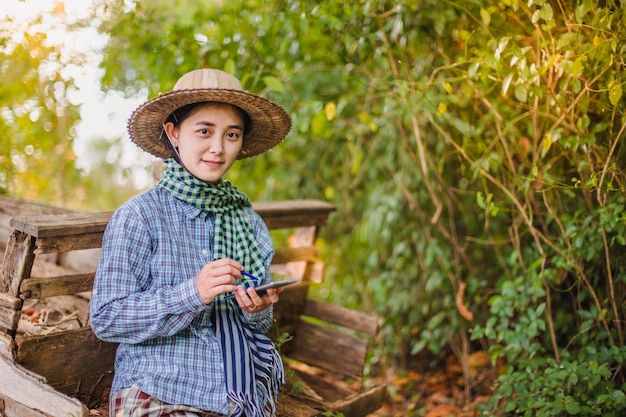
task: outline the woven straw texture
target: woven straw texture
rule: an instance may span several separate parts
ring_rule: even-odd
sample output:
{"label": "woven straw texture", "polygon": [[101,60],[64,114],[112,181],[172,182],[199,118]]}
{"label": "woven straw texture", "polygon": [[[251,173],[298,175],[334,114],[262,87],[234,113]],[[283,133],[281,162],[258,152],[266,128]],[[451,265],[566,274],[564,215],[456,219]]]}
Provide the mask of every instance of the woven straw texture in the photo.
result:
{"label": "woven straw texture", "polygon": [[[244,90],[213,88],[200,88],[198,89],[182,89],[162,94],[138,107],[129,118],[128,127],[128,132],[132,141],[147,152],[164,159],[173,156],[164,144],[163,124],[169,115],[175,110],[191,103],[208,102],[218,102],[230,104],[239,107],[247,113],[251,121],[251,125],[247,130],[242,148],[237,159],[244,159],[264,152],[282,142],[291,129],[291,118],[283,107],[263,97],[249,93]],[[214,70],[198,70],[202,71],[216,71]]]}

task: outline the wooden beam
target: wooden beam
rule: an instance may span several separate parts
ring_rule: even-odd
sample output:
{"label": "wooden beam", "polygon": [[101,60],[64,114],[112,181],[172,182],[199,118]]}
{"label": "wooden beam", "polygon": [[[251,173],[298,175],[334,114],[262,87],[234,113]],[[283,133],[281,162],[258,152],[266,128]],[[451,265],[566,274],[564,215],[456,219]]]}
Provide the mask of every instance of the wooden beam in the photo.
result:
{"label": "wooden beam", "polygon": [[[39,238],[55,236],[75,235],[89,233],[103,233],[112,215],[111,211],[97,213],[76,213],[50,214],[13,218],[10,222],[10,227]],[[296,200],[294,201],[272,202],[262,202],[254,203],[253,207],[265,221],[270,229],[277,228],[287,228],[307,226],[321,226],[325,224],[329,214],[335,210],[335,206],[327,202],[315,200]]]}
{"label": "wooden beam", "polygon": [[0,357],[3,357],[9,360],[9,362],[13,362],[14,360],[15,344],[13,338],[8,334],[0,331]]}
{"label": "wooden beam", "polygon": [[18,310],[20,309],[22,304],[22,300],[16,297],[11,296],[7,294],[1,293],[0,294],[0,307],[4,307],[9,308],[14,310]]}
{"label": "wooden beam", "polygon": [[48,297],[60,295],[72,295],[93,290],[95,273],[88,273],[86,274],[79,274],[63,276],[58,276],[46,278],[29,278],[22,281],[20,288],[20,292],[28,295],[29,298],[33,298],[42,299]]}
{"label": "wooden beam", "polygon": [[14,231],[9,239],[2,264],[0,268],[0,292],[16,297],[19,295],[19,287],[22,279],[29,276],[33,265],[35,255],[33,253],[35,241],[30,235],[18,231]]}
{"label": "wooden beam", "polygon": [[16,330],[19,323],[19,320],[21,316],[21,311],[6,307],[0,306],[0,328],[4,329],[8,331],[12,331]]}
{"label": "wooden beam", "polygon": [[79,250],[101,248],[104,232],[96,232],[94,233],[88,233],[72,235],[41,237],[37,239],[36,248],[34,252],[37,255],[52,253],[61,253]]}
{"label": "wooden beam", "polygon": [[379,318],[376,316],[328,303],[309,298],[307,299],[303,314],[309,316],[319,319],[323,321],[373,336],[377,334],[379,329]]}
{"label": "wooden beam", "polygon": [[83,400],[87,403],[100,402],[105,398],[113,376],[113,367],[117,344],[104,342],[97,339],[90,327],[86,326],[76,330],[71,330],[44,335],[30,336],[17,335],[15,340],[16,350],[15,359],[17,363],[33,372],[46,378],[48,384],[63,393],[74,396]]}
{"label": "wooden beam", "polygon": [[339,373],[345,376],[358,378],[362,376],[364,363],[367,351],[367,340],[357,336],[343,332],[339,330],[310,323],[302,320],[298,327],[298,333],[295,339],[295,348],[290,357],[310,365],[318,367],[327,371]]}
{"label": "wooden beam", "polygon": [[333,204],[324,201],[316,200],[292,200],[290,201],[264,202],[257,202],[253,203],[253,209],[263,218],[269,229],[292,228],[306,226],[315,226],[319,227],[325,224],[330,213],[337,209]]}
{"label": "wooden beam", "polygon": [[51,416],[64,416],[87,417],[88,413],[87,407],[79,401],[62,394],[43,382],[41,378],[37,378],[30,372],[6,358],[0,356],[0,387],[2,387],[0,394],[0,398],[4,397],[21,404],[27,408],[40,412],[44,415]]}
{"label": "wooden beam", "polygon": [[334,411],[339,412],[346,416],[367,416],[381,407],[385,399],[388,394],[386,385],[379,385],[365,391],[335,402],[328,408]]}
{"label": "wooden beam", "polygon": [[25,217],[15,218],[11,220],[11,226],[15,229],[39,238],[54,236],[58,236],[75,235],[89,233],[100,233],[104,231],[112,215],[112,212],[102,212],[100,213],[79,213],[57,214],[43,215],[32,217]]}
{"label": "wooden beam", "polygon": [[315,261],[318,254],[319,250],[316,246],[307,246],[309,247],[286,248],[282,248],[276,249],[274,256],[272,260],[272,264],[284,264],[289,262],[308,261]]}
{"label": "wooden beam", "polygon": [[21,312],[22,300],[4,293],[0,293],[0,327],[10,331],[16,330],[18,325]]}

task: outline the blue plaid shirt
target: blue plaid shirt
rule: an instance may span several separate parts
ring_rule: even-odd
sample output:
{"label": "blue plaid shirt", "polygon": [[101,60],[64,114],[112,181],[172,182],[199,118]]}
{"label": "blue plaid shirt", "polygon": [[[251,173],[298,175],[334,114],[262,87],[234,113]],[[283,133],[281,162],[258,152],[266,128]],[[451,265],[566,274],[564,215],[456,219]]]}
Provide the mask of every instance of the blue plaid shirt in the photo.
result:
{"label": "blue plaid shirt", "polygon": [[[167,191],[160,187],[156,187],[128,201],[114,213],[104,235],[102,254],[96,274],[90,309],[91,325],[97,337],[105,341],[118,343],[112,393],[135,384],[143,391],[167,403],[189,405],[200,409],[227,414],[229,409],[221,353],[210,319],[213,306],[204,304],[195,288],[195,276],[212,257],[214,229],[212,215],[176,199]],[[268,229],[258,214],[248,207],[248,217],[266,265],[266,281],[271,281],[269,265],[274,252]],[[272,307],[259,312],[245,313],[249,322],[263,333],[267,332],[272,324]]]}

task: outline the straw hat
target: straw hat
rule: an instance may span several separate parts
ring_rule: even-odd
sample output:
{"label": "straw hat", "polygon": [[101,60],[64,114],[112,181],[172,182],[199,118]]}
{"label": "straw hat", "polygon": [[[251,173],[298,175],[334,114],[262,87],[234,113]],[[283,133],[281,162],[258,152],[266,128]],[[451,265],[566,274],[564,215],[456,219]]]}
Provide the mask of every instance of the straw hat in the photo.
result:
{"label": "straw hat", "polygon": [[217,102],[226,103],[239,107],[247,113],[251,121],[251,125],[247,127],[242,148],[237,159],[243,159],[262,153],[283,141],[291,127],[291,118],[283,107],[265,98],[245,91],[237,78],[220,70],[210,69],[200,69],[189,72],[180,78],[171,92],[162,94],[138,107],[132,114],[128,122],[128,132],[132,141],[144,150],[160,158],[168,158],[172,156],[170,152],[163,141],[163,125],[170,114],[176,110],[186,105],[199,102]]}

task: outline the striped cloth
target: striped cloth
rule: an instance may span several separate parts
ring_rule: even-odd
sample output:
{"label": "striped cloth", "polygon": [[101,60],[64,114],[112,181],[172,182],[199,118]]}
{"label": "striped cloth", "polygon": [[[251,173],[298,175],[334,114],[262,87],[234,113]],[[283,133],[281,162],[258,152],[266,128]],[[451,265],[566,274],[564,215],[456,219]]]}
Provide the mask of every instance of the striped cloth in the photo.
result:
{"label": "striped cloth", "polygon": [[[276,408],[275,399],[284,380],[284,371],[281,357],[271,339],[249,325],[242,311],[234,299],[221,296],[214,300],[214,308],[217,338],[220,342],[224,363],[225,377],[229,400],[235,405],[232,416],[262,417],[274,415]],[[173,159],[165,160],[167,170],[157,186],[165,188],[177,198],[202,210],[213,213],[215,217],[214,258],[231,258],[242,264],[245,270],[258,277],[263,281],[265,273],[265,267],[261,253],[253,233],[245,217],[244,207],[251,207],[251,200],[228,181],[222,179],[216,184],[208,184],[196,178]]]}

